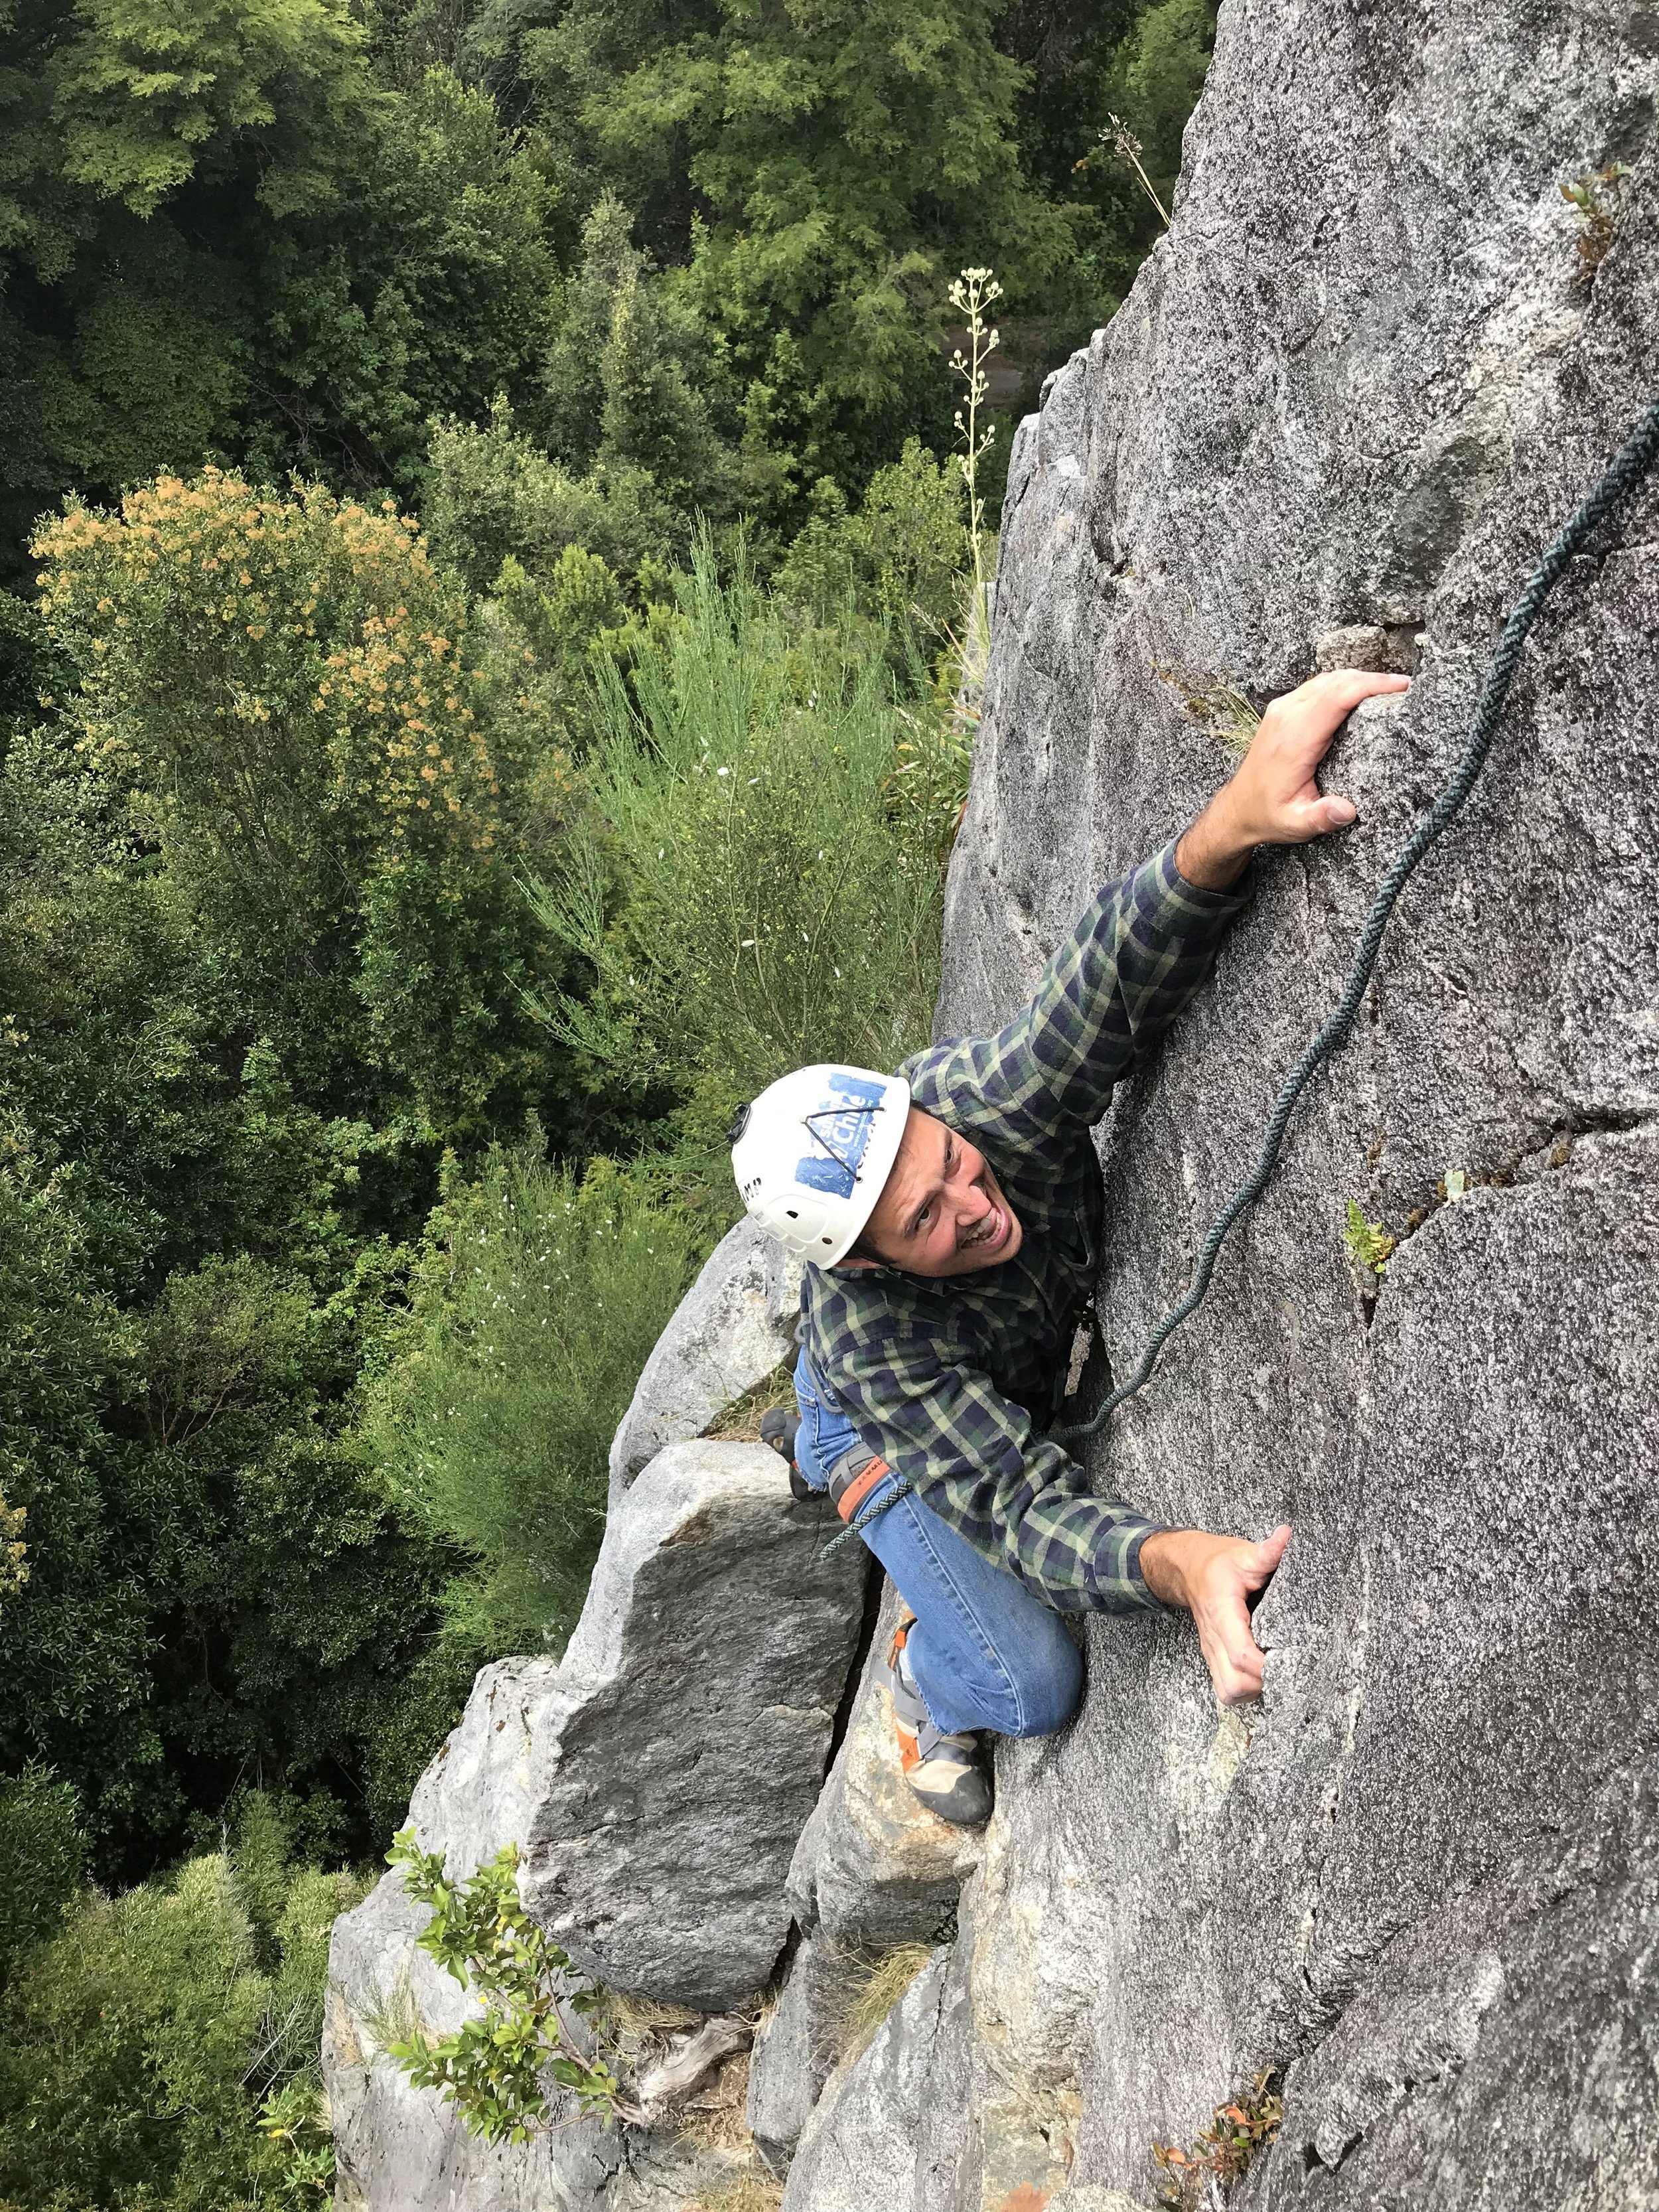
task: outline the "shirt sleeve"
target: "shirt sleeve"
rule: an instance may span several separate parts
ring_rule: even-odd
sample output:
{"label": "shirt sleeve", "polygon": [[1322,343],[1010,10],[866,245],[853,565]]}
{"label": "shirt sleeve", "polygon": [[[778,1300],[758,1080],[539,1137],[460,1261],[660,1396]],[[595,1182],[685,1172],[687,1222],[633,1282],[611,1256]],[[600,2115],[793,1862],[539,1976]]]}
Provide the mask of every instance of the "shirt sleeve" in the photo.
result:
{"label": "shirt sleeve", "polygon": [[927,1337],[887,1338],[878,1345],[843,1344],[835,1364],[835,1391],[861,1441],[911,1482],[926,1504],[986,1557],[1004,1566],[1060,1612],[1164,1610],[1146,1585],[1139,1566],[1141,1545],[1159,1527],[1121,1499],[1094,1495],[1083,1468],[1051,1440],[1036,1435],[1027,1410],[1000,1395],[983,1370],[965,1361],[958,1364]]}
{"label": "shirt sleeve", "polygon": [[1174,840],[1151,859],[1100,891],[1073,934],[1049,959],[1033,998],[1000,1032],[988,1039],[958,1041],[916,1056],[908,1068],[916,1103],[928,1111],[970,1097],[975,1127],[995,1127],[1009,1146],[1036,1145],[1101,1119],[1113,1088],[1194,995],[1208,976],[1221,936],[1249,901],[1249,888],[1218,893],[1191,885],[1178,872]]}

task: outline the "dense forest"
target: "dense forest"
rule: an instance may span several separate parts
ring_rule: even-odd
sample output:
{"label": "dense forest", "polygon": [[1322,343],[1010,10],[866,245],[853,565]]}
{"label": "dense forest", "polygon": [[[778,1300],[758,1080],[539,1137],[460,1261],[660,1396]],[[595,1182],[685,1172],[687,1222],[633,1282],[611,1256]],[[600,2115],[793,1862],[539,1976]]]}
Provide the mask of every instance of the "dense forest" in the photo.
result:
{"label": "dense forest", "polygon": [[[1214,28],[1209,0],[0,0],[0,2212],[319,2203],[327,2144],[308,2111],[328,1924],[386,1842],[484,1659],[562,1643],[602,1528],[605,1447],[647,1350],[735,1206],[720,1135],[738,1098],[791,1063],[842,1052],[888,1065],[927,1033],[944,863],[965,787],[981,601],[1009,428],[1048,368],[1111,313],[1160,228]],[[963,471],[963,268],[1000,283],[977,532]]]}

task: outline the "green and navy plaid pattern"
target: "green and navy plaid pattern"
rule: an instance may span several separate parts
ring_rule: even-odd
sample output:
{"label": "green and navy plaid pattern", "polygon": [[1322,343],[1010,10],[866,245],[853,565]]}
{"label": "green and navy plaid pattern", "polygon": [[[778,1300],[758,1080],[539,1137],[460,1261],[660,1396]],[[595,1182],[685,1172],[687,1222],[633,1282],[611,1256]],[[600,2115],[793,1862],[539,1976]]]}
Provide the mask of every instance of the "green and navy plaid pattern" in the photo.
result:
{"label": "green and navy plaid pattern", "polygon": [[1249,896],[1197,890],[1178,874],[1173,844],[1103,891],[1047,966],[1033,1000],[994,1037],[942,1042],[903,1064],[915,1104],[963,1134],[986,1154],[1024,1228],[1023,1248],[1012,1260],[970,1276],[936,1282],[895,1270],[806,1270],[802,1298],[806,1348],[814,1371],[866,1444],[908,1480],[932,1510],[1062,1613],[1156,1607],[1138,1567],[1141,1542],[1157,1527],[1120,1498],[1094,1495],[1083,1468],[1042,1433],[1057,1416],[1073,1334],[1096,1283],[1103,1207],[1099,1169],[1089,1129],[1104,1114],[1113,1085],[1131,1069],[1206,981],[1220,938]]}

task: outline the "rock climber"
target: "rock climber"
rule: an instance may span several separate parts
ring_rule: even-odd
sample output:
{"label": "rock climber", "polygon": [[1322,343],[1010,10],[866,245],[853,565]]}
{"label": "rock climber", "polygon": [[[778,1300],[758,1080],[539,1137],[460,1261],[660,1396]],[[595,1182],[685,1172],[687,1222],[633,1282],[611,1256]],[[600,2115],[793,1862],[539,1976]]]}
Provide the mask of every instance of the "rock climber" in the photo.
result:
{"label": "rock climber", "polygon": [[1071,1718],[1082,1692],[1082,1661],[1062,1615],[1181,1608],[1191,1613],[1218,1699],[1238,1704],[1260,1694],[1263,1668],[1249,1610],[1281,1559],[1291,1530],[1282,1525],[1261,1540],[1155,1523],[1118,1497],[1096,1494],[1083,1468],[1045,1433],[1059,1415],[1075,1333],[1095,1289],[1104,1207],[1091,1131],[1112,1093],[1206,981],[1223,933],[1249,901],[1246,872],[1259,846],[1306,842],[1353,822],[1352,802],[1319,791],[1316,774],[1344,719],[1366,697],[1407,688],[1404,676],[1339,671],[1318,676],[1270,704],[1237,772],[1182,836],[1099,894],[1047,966],[1032,1000],[994,1037],[945,1042],[911,1056],[894,1076],[831,1063],[801,1069],[769,1085],[733,1123],[733,1168],[747,1211],[805,1262],[793,1409],[774,1409],[762,1432],[788,1460],[797,1495],[827,1494],[887,1570],[904,1608],[884,1668],[902,1763],[912,1789],[930,1811],[960,1826],[988,1819],[993,1796],[978,1735],[1044,1735]]}

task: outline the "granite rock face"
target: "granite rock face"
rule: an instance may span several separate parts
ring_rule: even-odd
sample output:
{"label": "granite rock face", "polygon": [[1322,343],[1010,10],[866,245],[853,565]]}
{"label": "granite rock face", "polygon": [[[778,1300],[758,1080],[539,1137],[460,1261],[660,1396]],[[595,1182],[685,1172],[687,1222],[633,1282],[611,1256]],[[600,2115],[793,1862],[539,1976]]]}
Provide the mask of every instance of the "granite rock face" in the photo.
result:
{"label": "granite rock face", "polygon": [[762,1445],[691,1442],[660,1452],[612,1513],[582,1615],[540,1716],[530,1758],[534,1784],[520,1886],[526,1905],[584,1970],[610,1988],[718,2013],[765,1987],[790,1924],[784,1887],[793,1853],[823,1781],[836,1717],[861,1628],[868,1559],[860,1547],[825,1548],[840,1525],[826,1502],[794,1503],[781,1460]]}
{"label": "granite rock face", "polygon": [[[1178,1620],[1091,1622],[1087,1702],[1064,1736],[999,1751],[999,1810],[963,1905],[950,1984],[962,1992],[949,2051],[937,2029],[907,2154],[876,2109],[874,2048],[809,2124],[789,2179],[789,2212],[967,2212],[1154,2203],[1152,2144],[1189,2142],[1218,2102],[1276,2068],[1287,2100],[1281,2138],[1233,2194],[1235,2208],[1657,2207],[1653,1769],[1659,1736],[1659,487],[1648,487],[1566,579],[1538,628],[1483,784],[1401,904],[1358,1035],[1304,1100],[1275,1183],[1222,1260],[1209,1300],[1090,1458],[1099,1480],[1172,1522],[1296,1535],[1255,1621],[1268,1658],[1261,1705],[1218,1716],[1190,1629]],[[1174,224],[1113,323],[1051,380],[1012,457],[984,721],[951,884],[941,1033],[980,1033],[1008,1018],[1097,885],[1163,843],[1225,776],[1240,721],[1360,632],[1354,659],[1417,667],[1412,694],[1356,714],[1325,779],[1360,804],[1359,826],[1312,849],[1270,854],[1211,989],[1116,1102],[1103,1139],[1110,1216],[1098,1311],[1120,1371],[1181,1290],[1208,1219],[1250,1163],[1274,1089],[1332,1002],[1374,884],[1459,750],[1487,654],[1529,565],[1659,387],[1659,220],[1650,152],[1659,79],[1659,8],[1549,0],[1449,0],[1382,10],[1357,0],[1223,0],[1215,64],[1192,126]],[[1616,159],[1630,164],[1598,264],[1559,185]],[[1348,1200],[1401,1240],[1384,1276],[1358,1273],[1342,1238]]]}
{"label": "granite rock face", "polygon": [[723,1237],[653,1350],[613,1442],[610,1457],[611,1496],[613,1502],[664,1447],[700,1437],[720,1413],[794,1353],[793,1329],[799,1311],[801,1270],[758,1225],[744,1219]]}

